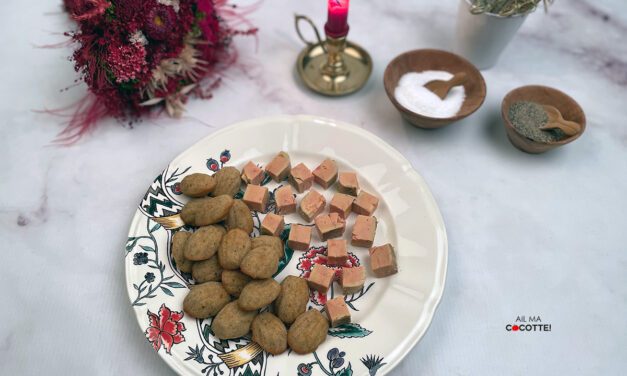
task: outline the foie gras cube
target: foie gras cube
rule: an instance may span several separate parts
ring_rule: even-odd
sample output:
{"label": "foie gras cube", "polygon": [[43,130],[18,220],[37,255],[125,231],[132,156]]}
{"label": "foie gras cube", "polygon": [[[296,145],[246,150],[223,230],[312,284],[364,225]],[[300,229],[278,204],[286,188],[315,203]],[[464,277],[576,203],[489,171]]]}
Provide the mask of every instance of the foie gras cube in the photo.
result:
{"label": "foie gras cube", "polygon": [[273,158],[271,162],[266,165],[265,170],[271,177],[275,182],[280,182],[286,179],[290,171],[291,166],[290,161],[289,155],[285,152],[281,151]]}
{"label": "foie gras cube", "polygon": [[278,215],[273,213],[268,213],[263,220],[261,224],[261,233],[267,235],[278,236],[282,233],[284,226],[284,218],[282,215]]}
{"label": "foie gras cube", "polygon": [[331,200],[330,205],[329,211],[331,212],[338,213],[342,218],[347,219],[351,212],[353,203],[355,198],[349,195],[341,193],[335,193]]}
{"label": "foie gras cube", "polygon": [[296,201],[290,185],[284,185],[277,189],[274,194],[276,205],[276,210],[277,214],[285,215],[297,212],[296,211]]}
{"label": "foie gras cube", "polygon": [[366,274],[365,273],[365,269],[363,266],[349,267],[343,267],[340,281],[344,294],[353,294],[357,293],[362,290],[365,283]]}
{"label": "foie gras cube", "polygon": [[353,196],[357,196],[359,189],[359,184],[356,172],[340,172],[338,176],[338,180],[337,187],[338,192],[346,194]]}
{"label": "foie gras cube", "polygon": [[328,318],[330,322],[331,327],[336,327],[343,324],[347,324],[351,322],[350,312],[343,296],[338,296],[334,298],[329,300],[328,299],[325,305],[325,309]]}
{"label": "foie gras cube", "polygon": [[327,243],[327,261],[329,265],[336,266],[341,266],[345,264],[348,259],[347,241],[343,239],[329,239]]}
{"label": "foie gras cube", "polygon": [[395,252],[391,244],[373,247],[369,250],[371,267],[374,275],[380,278],[389,276],[397,273],[398,270]]}
{"label": "foie gras cube", "polygon": [[300,163],[292,168],[289,175],[289,182],[293,185],[297,192],[302,193],[310,189],[313,184],[313,175],[310,169],[302,163]]}
{"label": "foie gras cube", "polygon": [[321,264],[315,264],[307,280],[309,287],[320,292],[325,295],[328,290],[333,282],[335,275],[335,271],[333,269]]}
{"label": "foie gras cube", "polygon": [[256,185],[248,185],[242,199],[245,204],[252,210],[261,212],[265,212],[269,198],[268,188]]}
{"label": "foie gras cube", "polygon": [[364,191],[361,191],[353,203],[352,208],[353,212],[357,213],[362,215],[371,216],[378,207],[379,199],[373,195],[368,193]]}
{"label": "foie gras cube", "polygon": [[263,170],[251,161],[250,161],[242,168],[241,177],[242,181],[247,184],[260,185],[264,178],[264,174]]}
{"label": "foie gras cube", "polygon": [[288,246],[294,250],[299,250],[303,251],[308,250],[311,239],[311,227],[298,224],[292,224],[288,239]]}
{"label": "foie gras cube", "polygon": [[316,183],[325,189],[327,189],[334,184],[337,178],[338,174],[338,170],[337,165],[335,161],[330,159],[325,159],[319,166],[315,168],[313,172],[314,180]]}
{"label": "foie gras cube", "polygon": [[317,191],[312,189],[304,196],[300,203],[299,208],[299,212],[302,217],[308,222],[310,222],[318,215],[323,211],[326,205],[326,201],[324,197]]}
{"label": "foie gras cube", "polygon": [[351,241],[351,245],[361,247],[372,247],[375,235],[377,224],[377,220],[375,216],[370,216],[358,215],[355,221],[352,232]]}
{"label": "foie gras cube", "polygon": [[338,213],[331,213],[329,214],[324,214],[318,215],[315,219],[315,225],[320,238],[324,241],[328,239],[335,238],[342,236],[344,233],[346,223],[344,219],[340,217]]}

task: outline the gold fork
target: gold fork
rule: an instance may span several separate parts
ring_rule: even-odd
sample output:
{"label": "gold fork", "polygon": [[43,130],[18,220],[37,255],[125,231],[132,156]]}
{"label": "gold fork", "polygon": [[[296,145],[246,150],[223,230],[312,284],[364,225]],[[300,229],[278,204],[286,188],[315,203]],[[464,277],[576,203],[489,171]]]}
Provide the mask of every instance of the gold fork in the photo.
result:
{"label": "gold fork", "polygon": [[151,219],[160,224],[165,228],[170,230],[182,227],[185,225],[179,214],[175,214],[175,215],[164,217],[155,217],[151,218]]}
{"label": "gold fork", "polygon": [[249,344],[241,348],[231,352],[224,354],[220,354],[218,355],[229,368],[235,368],[243,365],[249,362],[262,352],[262,348],[258,344],[254,342],[250,342]]}

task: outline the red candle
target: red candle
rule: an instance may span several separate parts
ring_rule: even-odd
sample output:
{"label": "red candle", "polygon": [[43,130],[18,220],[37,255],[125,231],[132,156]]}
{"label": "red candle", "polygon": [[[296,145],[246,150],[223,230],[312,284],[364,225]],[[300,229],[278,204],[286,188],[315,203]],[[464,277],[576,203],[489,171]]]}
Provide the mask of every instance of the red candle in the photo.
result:
{"label": "red candle", "polygon": [[341,37],[347,34],[349,29],[347,21],[349,4],[349,0],[328,0],[328,19],[325,28],[327,34],[332,37]]}

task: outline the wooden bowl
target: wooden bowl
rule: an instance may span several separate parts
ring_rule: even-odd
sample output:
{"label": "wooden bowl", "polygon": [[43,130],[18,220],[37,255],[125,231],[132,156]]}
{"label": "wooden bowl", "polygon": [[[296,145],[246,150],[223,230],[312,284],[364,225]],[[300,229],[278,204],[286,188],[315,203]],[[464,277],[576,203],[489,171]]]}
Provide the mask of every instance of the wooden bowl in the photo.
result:
{"label": "wooden bowl", "polygon": [[[389,63],[384,74],[384,86],[389,99],[407,121],[417,127],[429,129],[438,128],[467,117],[477,110],[483,103],[486,96],[486,87],[484,79],[479,70],[468,61],[460,56],[446,51],[431,49],[420,49],[406,52],[398,56]],[[465,72],[469,77],[464,85],[466,98],[459,112],[454,116],[446,118],[434,118],[413,112],[399,104],[394,95],[395,90],[401,77],[408,72],[421,72],[428,70],[434,70],[447,71],[454,74],[460,72]]]}
{"label": "wooden bowl", "polygon": [[[585,115],[582,109],[576,101],[566,94],[556,89],[550,87],[535,85],[530,85],[517,88],[509,92],[504,98],[502,103],[501,110],[505,128],[509,139],[512,144],[519,149],[525,152],[535,154],[545,152],[552,149],[569,143],[579,138],[586,128],[586,120]],[[537,103],[543,105],[551,105],[557,108],[561,112],[564,119],[577,122],[582,126],[581,132],[575,135],[553,143],[545,143],[534,141],[519,133],[509,119],[509,109],[511,105],[518,101],[528,101]]]}

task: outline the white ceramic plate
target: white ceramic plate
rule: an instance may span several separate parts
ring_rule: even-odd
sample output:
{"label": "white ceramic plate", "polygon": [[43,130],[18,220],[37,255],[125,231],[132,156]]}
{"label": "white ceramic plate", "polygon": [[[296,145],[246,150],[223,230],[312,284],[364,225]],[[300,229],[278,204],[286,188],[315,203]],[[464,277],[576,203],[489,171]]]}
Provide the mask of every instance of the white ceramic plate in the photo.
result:
{"label": "white ceramic plate", "polygon": [[[155,350],[180,375],[241,375],[245,376],[282,375],[319,375],[336,376],[385,374],[397,365],[427,330],[443,292],[447,263],[447,242],[445,228],[437,206],[425,182],[402,155],[379,138],[357,127],[336,121],[308,116],[283,116],[246,121],[230,126],[207,137],[178,156],[153,182],[141,202],[130,227],[125,259],[127,290],[141,329]],[[265,166],[279,150],[287,151],[292,159],[292,166],[302,161],[312,169],[326,157],[337,160],[340,169],[357,171],[362,188],[381,199],[376,213],[379,223],[374,244],[392,243],[397,251],[399,272],[388,278],[376,279],[369,270],[367,249],[350,247],[352,265],[363,264],[368,271],[366,285],[360,293],[345,297],[351,308],[353,324],[331,329],[326,340],[314,354],[302,355],[287,352],[279,356],[269,356],[247,338],[222,342],[210,334],[210,320],[194,320],[183,313],[182,304],[192,277],[179,273],[172,261],[169,246],[172,235],[182,223],[177,214],[187,199],[179,193],[179,183],[186,174],[197,172],[212,173],[224,165],[240,168],[250,160]],[[293,251],[286,247],[280,271],[275,278],[280,281],[288,274],[307,276],[313,263],[326,263],[324,244],[314,235],[309,252]],[[325,297],[312,294],[309,305],[320,309]],[[304,222],[297,214],[286,216],[286,223]],[[253,212],[257,234],[262,214]],[[329,296],[342,292],[336,282]],[[349,236],[354,218],[352,214],[345,237]],[[324,194],[329,201],[334,189],[330,188]],[[279,185],[271,181],[268,186],[272,192]]]}

